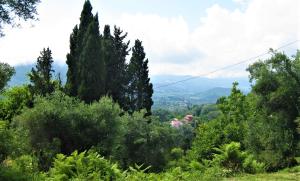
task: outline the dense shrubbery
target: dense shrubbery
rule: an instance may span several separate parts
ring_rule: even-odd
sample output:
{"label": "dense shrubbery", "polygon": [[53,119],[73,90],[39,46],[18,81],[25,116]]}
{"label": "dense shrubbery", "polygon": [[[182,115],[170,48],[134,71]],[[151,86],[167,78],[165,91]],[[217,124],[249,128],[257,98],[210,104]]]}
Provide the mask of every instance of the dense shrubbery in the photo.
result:
{"label": "dense shrubbery", "polygon": [[23,108],[26,107],[30,106],[32,101],[32,97],[27,86],[20,86],[18,87],[13,87],[9,89],[5,90],[1,96],[3,96],[4,97],[0,98],[0,108],[1,106],[0,113],[0,120],[5,120],[11,122],[12,118],[17,115],[20,114]]}
{"label": "dense shrubbery", "polygon": [[16,118],[14,123],[19,127],[26,132],[28,131],[28,135],[33,152],[37,154],[41,161],[44,163],[45,169],[50,166],[51,160],[46,161],[49,157],[53,157],[58,153],[69,154],[75,150],[83,151],[89,149],[93,146],[97,146],[101,150],[101,154],[108,156],[112,154],[117,138],[120,133],[119,129],[122,125],[120,115],[121,111],[118,105],[114,103],[109,98],[104,98],[90,105],[87,105],[73,98],[67,96],[60,92],[58,92],[45,98],[39,97],[36,99],[34,108],[25,110],[24,113],[17,117]]}
{"label": "dense shrubbery", "polygon": [[244,137],[245,130],[244,125],[247,118],[247,113],[246,111],[247,103],[245,100],[245,96],[237,89],[237,85],[238,84],[234,83],[231,95],[225,99],[225,97],[220,99],[218,104],[221,111],[221,115],[217,118],[213,120],[203,124],[198,127],[197,134],[193,144],[192,150],[190,152],[191,157],[199,161],[203,159],[212,159],[215,152],[215,148],[219,147],[223,144],[229,143],[233,141],[242,142]]}
{"label": "dense shrubbery", "polygon": [[[22,114],[16,117],[12,124],[17,128],[15,129],[27,134],[22,135],[29,140],[29,145],[24,145],[30,147],[30,152],[33,152],[38,157],[40,168],[46,170],[50,167],[54,157],[57,153],[70,154],[75,150],[82,151],[87,150],[93,147],[98,150],[104,156],[119,162],[122,167],[126,168],[131,165],[137,164],[152,165],[151,170],[156,171],[162,170],[168,162],[169,156],[172,148],[177,147],[181,147],[186,148],[186,137],[188,132],[187,128],[175,129],[171,127],[168,123],[161,123],[153,117],[145,117],[145,112],[136,112],[132,115],[124,114],[117,104],[112,102],[112,100],[106,97],[97,102],[87,105],[74,98],[68,96],[61,92],[56,92],[46,97],[36,97],[33,108],[26,108]],[[8,141],[13,139],[4,139]],[[9,149],[9,146],[4,147]]]}

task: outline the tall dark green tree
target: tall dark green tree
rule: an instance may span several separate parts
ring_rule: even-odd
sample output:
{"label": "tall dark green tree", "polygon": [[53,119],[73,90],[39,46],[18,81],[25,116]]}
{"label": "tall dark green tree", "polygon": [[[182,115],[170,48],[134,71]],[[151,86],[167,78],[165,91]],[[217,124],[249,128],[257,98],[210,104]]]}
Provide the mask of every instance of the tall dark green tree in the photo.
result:
{"label": "tall dark green tree", "polygon": [[109,25],[105,25],[102,38],[101,39],[101,47],[102,57],[105,62],[106,70],[107,68],[106,75],[106,88],[105,92],[110,96],[112,96],[110,92],[112,85],[111,87],[112,82],[110,81],[109,80],[113,78],[111,67],[113,66],[111,62],[113,62],[114,52],[115,52],[113,46],[113,37],[111,34]]}
{"label": "tall dark green tree", "polygon": [[72,33],[70,37],[70,53],[67,54],[67,60],[66,62],[68,66],[67,76],[67,80],[65,88],[67,93],[72,96],[76,96],[77,94],[77,72],[78,68],[77,65],[78,59],[77,61],[78,53],[78,32],[78,30],[79,32],[77,24],[74,28]]}
{"label": "tall dark green tree", "polygon": [[127,91],[128,91],[127,94],[129,102],[128,107],[128,111],[131,113],[142,109],[146,109],[147,111],[146,115],[150,115],[151,113],[151,107],[153,104],[152,97],[153,91],[153,87],[148,74],[149,73],[148,66],[148,59],[145,59],[146,53],[145,55],[144,49],[140,40],[136,40],[135,43],[134,47],[132,49],[132,55],[128,68],[128,73],[129,83]]}
{"label": "tall dark green tree", "polygon": [[40,56],[37,59],[37,61],[36,68],[32,68],[31,73],[29,73],[29,76],[31,84],[29,86],[30,92],[33,94],[37,94],[45,96],[45,95],[50,93],[54,91],[55,87],[55,83],[52,80],[52,72],[55,72],[52,68],[53,59],[51,50],[49,48],[45,49],[45,48],[40,52]]}
{"label": "tall dark green tree", "polygon": [[102,57],[101,52],[101,45],[99,29],[98,15],[95,15],[93,22],[89,26],[84,38],[83,43],[83,49],[81,54],[79,58],[80,69],[79,76],[79,81],[78,97],[88,103],[89,103],[95,100],[99,100],[99,98],[105,94],[105,64]]}
{"label": "tall dark green tree", "polygon": [[84,4],[83,9],[81,13],[79,26],[75,26],[72,33],[70,37],[70,53],[67,54],[67,60],[68,70],[67,74],[66,91],[69,95],[73,96],[77,96],[78,92],[79,81],[80,75],[79,77],[80,71],[79,58],[83,50],[83,45],[84,37],[88,29],[88,27],[93,20],[92,7],[92,6],[89,0],[86,0]]}
{"label": "tall dark green tree", "polygon": [[86,33],[91,22],[93,22],[94,18],[92,11],[92,6],[89,0],[86,0],[83,6],[83,10],[82,10],[80,18],[79,31],[79,38],[78,42],[79,44],[79,48],[82,48],[83,44],[82,44],[85,34]]}
{"label": "tall dark green tree", "polygon": [[128,49],[129,43],[124,41],[128,33],[123,34],[123,32],[120,28],[114,27],[114,36],[112,36],[110,32],[110,28],[107,24],[104,29],[102,49],[107,70],[106,79],[106,93],[113,98],[114,101],[119,103],[122,108],[125,108],[126,103],[125,98],[125,92],[127,88],[128,82],[126,75],[127,64],[126,63],[126,57],[129,51]]}

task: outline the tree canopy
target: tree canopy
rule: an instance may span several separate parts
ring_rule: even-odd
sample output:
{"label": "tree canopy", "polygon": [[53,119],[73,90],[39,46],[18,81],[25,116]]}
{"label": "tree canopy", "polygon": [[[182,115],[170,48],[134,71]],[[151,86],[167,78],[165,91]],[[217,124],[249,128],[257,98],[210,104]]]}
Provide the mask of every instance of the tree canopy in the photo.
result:
{"label": "tree canopy", "polygon": [[45,95],[50,93],[54,91],[55,86],[53,81],[52,78],[52,72],[54,72],[53,68],[52,67],[53,62],[52,53],[50,49],[49,48],[45,48],[40,52],[40,55],[37,59],[37,61],[36,68],[32,68],[31,72],[29,75],[28,73],[31,84],[29,86],[31,93],[34,94]]}
{"label": "tree canopy", "polygon": [[1,63],[0,61],[0,92],[2,91],[5,86],[6,86],[8,82],[15,73],[15,72],[14,68],[10,66],[10,65],[6,63]]}
{"label": "tree canopy", "polygon": [[37,14],[37,4],[41,1],[39,0],[3,0],[1,1],[0,2],[0,36],[3,36],[4,34],[2,30],[4,25],[8,24],[11,25],[16,25],[18,24],[16,20],[18,17],[18,19],[22,19],[26,21],[31,19],[35,19],[35,18]]}

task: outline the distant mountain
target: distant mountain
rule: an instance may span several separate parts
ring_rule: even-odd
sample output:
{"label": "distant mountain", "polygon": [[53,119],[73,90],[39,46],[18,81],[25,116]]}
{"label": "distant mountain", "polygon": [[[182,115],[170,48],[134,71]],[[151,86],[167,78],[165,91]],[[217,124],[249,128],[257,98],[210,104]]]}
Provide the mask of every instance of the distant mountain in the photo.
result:
{"label": "distant mountain", "polygon": [[[14,75],[9,83],[9,86],[21,85],[24,84],[29,83],[29,80],[27,75],[35,65],[33,64],[29,64],[27,65],[19,65],[14,67],[16,72],[16,74]],[[66,80],[67,67],[66,65],[62,65],[54,64],[53,69],[55,70],[54,75],[55,77],[60,73],[62,80],[64,83]]]}
{"label": "distant mountain", "polygon": [[[215,103],[218,98],[222,96],[226,96],[230,94],[230,90],[232,86],[232,83],[236,81],[239,82],[239,88],[246,93],[250,91],[250,86],[248,78],[212,78],[198,77],[175,75],[155,75],[151,77],[151,81],[153,84],[154,89],[154,93],[153,98],[154,102],[153,109],[162,108],[172,109],[175,108],[185,108],[190,105],[209,103]],[[29,65],[20,65],[15,67],[16,73],[12,78],[9,84],[10,86],[21,85],[29,82],[27,75],[35,65],[31,64]],[[54,64],[54,74],[56,77],[59,72],[64,83],[66,80],[67,66]],[[169,85],[171,83],[187,79],[189,79],[192,78],[191,80],[178,83],[177,84]]]}
{"label": "distant mountain", "polygon": [[[199,104],[214,103],[218,100],[217,99],[223,96],[228,96],[231,90],[232,84],[235,81],[239,83],[239,87],[243,92],[248,93],[250,90],[250,84],[247,78],[210,78],[200,77],[169,75],[159,75],[151,77],[152,82],[154,86],[154,93],[153,97],[154,103],[153,108],[156,109],[160,108],[169,109],[188,108],[186,107]],[[190,80],[171,85],[171,83],[187,79],[191,79]]]}
{"label": "distant mountain", "polygon": [[206,104],[215,103],[220,97],[229,95],[231,91],[231,88],[228,88],[216,87],[202,92],[196,93],[191,93],[177,92],[176,95],[171,93],[166,93],[160,94],[162,93],[155,92],[153,98],[154,102],[153,109],[158,109],[160,108],[172,110],[177,109],[183,109],[188,107],[194,105]]}
{"label": "distant mountain", "polygon": [[231,91],[231,88],[216,87],[211,89],[210,89],[206,91],[190,96],[191,102],[197,103],[198,100],[198,104],[205,103],[215,103],[219,97],[226,96],[230,95]]}
{"label": "distant mountain", "polygon": [[[237,82],[239,83],[239,88],[243,90],[248,91],[250,90],[250,86],[249,81],[247,77],[235,78],[215,78],[197,77],[189,76],[169,75],[156,75],[151,77],[151,81],[153,84],[156,90],[165,91],[172,91],[177,90],[175,91],[181,90],[190,93],[201,92],[217,87],[231,88],[232,87],[232,83],[236,81]],[[190,80],[182,82],[180,82],[176,84],[164,87],[164,86],[177,81],[186,80],[186,79],[190,79]]]}

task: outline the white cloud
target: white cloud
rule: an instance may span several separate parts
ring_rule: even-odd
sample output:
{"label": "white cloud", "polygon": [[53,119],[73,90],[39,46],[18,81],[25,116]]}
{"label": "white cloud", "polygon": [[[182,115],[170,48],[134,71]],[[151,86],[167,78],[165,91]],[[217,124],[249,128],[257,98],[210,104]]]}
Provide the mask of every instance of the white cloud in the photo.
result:
{"label": "white cloud", "polygon": [[[300,17],[298,13],[300,8],[297,0],[263,0],[253,0],[247,4],[246,8],[242,10],[241,9],[229,10],[216,4],[206,10],[206,16],[202,17],[196,29],[190,30],[187,22],[180,16],[173,18],[165,18],[155,15],[146,15],[142,14],[130,15],[122,15],[118,22],[128,32],[131,38],[139,38],[144,41],[146,50],[150,59],[150,72],[153,74],[167,73],[201,75],[224,66],[229,65],[265,52],[270,48],[276,48],[286,43],[300,38],[299,33]],[[197,50],[201,56],[195,57],[193,61],[184,59],[180,60],[187,64],[177,64],[178,60],[164,60],[163,54],[177,53],[187,54],[190,50],[194,51]],[[248,65],[242,65],[230,70],[216,73],[211,76],[237,76],[246,75],[245,69]],[[292,47],[293,48],[300,47],[299,44]]]}
{"label": "white cloud", "polygon": [[245,4],[246,4],[248,0],[233,0],[233,2],[244,5]]}
{"label": "white cloud", "polygon": [[39,17],[38,15],[39,21],[33,22],[34,27],[27,23],[23,23],[21,28],[12,28],[10,27],[6,28],[4,32],[6,36],[0,39],[0,61],[4,61],[9,63],[13,65],[30,63],[34,62],[39,55],[39,52],[45,47],[49,46],[52,51],[54,58],[60,60],[58,63],[65,63],[65,57],[68,51],[69,43],[69,37],[72,30],[75,25],[79,21],[78,14],[81,10],[82,2],[79,0],[75,0],[73,1],[79,4],[76,6],[71,6],[61,1],[59,7],[56,2],[50,1],[43,1],[38,7]]}
{"label": "white cloud", "polygon": [[[294,0],[253,0],[249,1],[239,0],[233,0],[238,3],[244,3],[243,7],[239,7],[233,10],[227,9],[217,4],[207,8],[205,17],[194,17],[200,20],[197,27],[192,29],[188,22],[183,17],[179,15],[175,17],[163,17],[156,14],[126,14],[100,15],[100,24],[109,23],[116,24],[128,33],[129,38],[133,44],[134,39],[139,39],[143,41],[149,62],[151,74],[184,74],[197,75],[206,73],[219,68],[254,56],[266,51],[271,47],[276,48],[286,43],[300,38],[300,1]],[[6,37],[0,39],[0,60],[5,60],[12,64],[35,60],[42,47],[49,46],[52,48],[55,58],[64,62],[66,53],[68,52],[69,36],[74,25],[78,22],[78,18],[81,7],[81,3],[77,3],[80,4],[72,10],[65,11],[67,4],[56,10],[55,16],[51,10],[47,11],[48,6],[44,3],[42,14],[40,15],[41,21],[36,23],[36,28],[14,29],[7,33]],[[241,65],[236,68],[224,71],[211,75],[212,76],[240,76],[246,74],[245,69],[248,65]],[[292,46],[289,50],[295,50],[296,47],[300,48],[300,44]]]}

